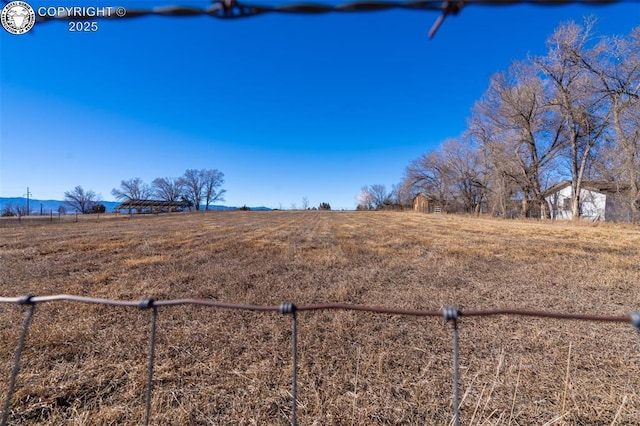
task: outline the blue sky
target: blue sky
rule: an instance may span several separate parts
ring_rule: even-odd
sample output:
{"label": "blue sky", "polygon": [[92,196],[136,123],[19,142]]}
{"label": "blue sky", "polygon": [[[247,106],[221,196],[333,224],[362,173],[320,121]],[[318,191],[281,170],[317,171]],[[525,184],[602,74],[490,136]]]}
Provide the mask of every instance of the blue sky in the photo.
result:
{"label": "blue sky", "polygon": [[[222,20],[205,17],[152,17],[118,20],[98,20],[98,32],[71,33],[66,22],[38,23],[32,32],[18,37],[0,29],[1,88],[0,97],[0,197],[23,196],[28,186],[35,199],[62,199],[65,191],[80,185],[101,194],[103,200],[112,201],[111,191],[123,180],[138,177],[149,183],[157,177],[177,177],[189,169],[217,169],[225,173],[226,204],[290,208],[307,197],[312,206],[328,201],[334,209],[354,209],[357,195],[362,185],[381,183],[388,187],[400,181],[407,163],[463,131],[470,109],[486,88],[490,74],[506,69],[513,60],[545,53],[545,39],[561,22],[596,15],[600,19],[596,29],[600,35],[625,34],[640,23],[640,1],[628,1],[608,6],[467,6],[459,15],[448,17],[432,41],[426,35],[439,14],[425,11],[390,11],[370,13],[337,13],[314,16],[271,14],[244,19]],[[106,5],[142,8],[179,4],[207,7],[208,1],[160,0],[111,2],[30,1],[31,6]],[[265,0],[246,3],[277,4]]]}

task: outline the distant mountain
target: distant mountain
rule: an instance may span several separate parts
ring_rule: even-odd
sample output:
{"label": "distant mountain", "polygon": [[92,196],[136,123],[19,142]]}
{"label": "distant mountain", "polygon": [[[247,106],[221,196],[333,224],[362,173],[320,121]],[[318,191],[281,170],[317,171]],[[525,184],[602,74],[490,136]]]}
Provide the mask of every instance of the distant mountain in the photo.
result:
{"label": "distant mountain", "polygon": [[[29,209],[31,215],[48,214],[51,212],[57,213],[60,206],[64,206],[69,213],[74,213],[63,201],[57,200],[47,200],[29,199]],[[18,197],[8,198],[0,197],[0,215],[8,207],[15,209],[15,208],[27,209],[27,199],[24,197]],[[120,202],[106,201],[101,201],[100,203],[105,205],[107,213],[113,212],[117,206],[121,204]],[[210,205],[208,210],[236,210],[241,209],[238,207],[234,207],[219,205]],[[267,211],[271,210],[269,207],[250,207],[250,210],[261,211]],[[204,210],[206,206],[202,205],[200,209]]]}
{"label": "distant mountain", "polygon": [[[60,206],[64,206],[67,210],[68,213],[74,213],[63,201],[57,200],[47,200],[29,199],[29,209],[31,215],[48,214],[51,212],[57,213]],[[23,197],[4,198],[0,196],[0,214],[8,207],[26,209],[27,207],[27,199]],[[107,212],[111,212],[121,203],[117,202],[100,201],[100,203],[105,205]]]}
{"label": "distant mountain", "polygon": [[[208,210],[240,210],[244,207],[234,207],[219,205],[210,205]],[[261,206],[259,207],[247,207],[252,211],[271,211],[272,209],[267,207]],[[205,205],[201,205],[201,210],[205,209]]]}

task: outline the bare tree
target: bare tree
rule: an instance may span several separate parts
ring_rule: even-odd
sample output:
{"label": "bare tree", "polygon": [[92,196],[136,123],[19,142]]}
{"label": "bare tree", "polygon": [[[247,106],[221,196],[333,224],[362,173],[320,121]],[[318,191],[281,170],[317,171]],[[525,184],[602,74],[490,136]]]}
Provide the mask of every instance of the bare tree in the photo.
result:
{"label": "bare tree", "polygon": [[179,200],[183,194],[183,187],[182,180],[178,178],[172,178],[167,177],[163,178],[156,178],[152,183],[152,189],[154,194],[158,199],[170,202],[175,202]]}
{"label": "bare tree", "polygon": [[373,198],[373,204],[376,209],[381,209],[386,204],[390,203],[390,198],[385,185],[383,184],[373,184],[369,186],[369,191]]}
{"label": "bare tree", "polygon": [[402,182],[393,185],[389,197],[393,204],[403,209],[412,207],[411,206],[414,195],[411,191],[411,187],[404,182]]}
{"label": "bare tree", "polygon": [[200,177],[203,182],[203,186],[205,205],[205,210],[208,210],[210,204],[217,201],[224,201],[223,195],[227,192],[223,189],[221,187],[224,182],[224,174],[216,169],[210,170],[200,170]]}
{"label": "bare tree", "polygon": [[206,170],[189,169],[185,173],[179,180],[183,187],[184,192],[187,199],[192,202],[196,210],[200,210],[200,206],[204,200],[205,208],[207,211],[210,204],[217,201],[224,201],[223,195],[227,192],[221,187],[224,182],[224,174],[216,169]]}
{"label": "bare tree", "polygon": [[180,179],[180,181],[184,188],[185,196],[194,206],[195,210],[200,210],[204,185],[204,181],[201,179],[199,170],[193,169],[188,169],[185,173]]}
{"label": "bare tree", "polygon": [[309,200],[307,196],[303,196],[302,200],[301,207],[303,210],[307,210],[308,209],[310,205]]}
{"label": "bare tree", "polygon": [[485,195],[490,206],[491,213],[496,216],[507,217],[508,213],[508,203],[513,193],[517,191],[517,187],[515,178],[517,167],[498,130],[481,110],[475,108],[469,121],[468,136],[475,141],[478,147],[478,154],[483,160],[487,169]]}
{"label": "bare tree", "polygon": [[453,196],[452,173],[442,152],[440,151],[432,151],[411,162],[405,171],[404,184],[409,187],[414,195],[420,192],[443,203],[446,208]]}
{"label": "bare tree", "polygon": [[141,178],[133,178],[131,179],[121,181],[120,189],[115,188],[110,192],[116,199],[125,201],[130,200],[145,200],[150,198],[152,194],[151,188],[146,184],[145,184]]}
{"label": "bare tree", "polygon": [[[514,157],[511,144],[506,143],[499,129],[475,110],[469,122],[467,135],[473,142],[476,147],[475,157],[481,172],[479,173],[483,196],[492,215],[506,218],[512,216],[512,206],[510,202],[516,193],[526,194],[517,180],[518,172],[518,164]],[[526,211],[524,205],[519,211]],[[522,202],[528,204],[528,199]]]}
{"label": "bare tree", "polygon": [[381,209],[392,204],[391,194],[387,192],[386,186],[382,184],[375,184],[368,186],[363,186],[357,198],[361,209]]}
{"label": "bare tree", "polygon": [[76,186],[73,190],[64,192],[64,203],[78,212],[83,214],[92,212],[93,208],[97,203],[99,196],[95,194],[95,192],[91,190],[85,190],[80,186]]}
{"label": "bare tree", "polygon": [[564,124],[563,138],[566,142],[566,151],[572,182],[572,218],[576,221],[580,216],[580,200],[582,183],[592,162],[596,146],[602,139],[608,126],[611,110],[607,108],[606,98],[596,89],[597,82],[592,73],[586,73],[584,67],[584,59],[590,56],[587,44],[592,34],[594,21],[586,21],[584,27],[571,22],[561,25],[547,41],[549,50],[547,55],[537,59],[536,63],[550,82],[553,91],[552,104],[555,112]]}
{"label": "bare tree", "polygon": [[[552,169],[563,147],[564,121],[559,119],[552,108],[548,85],[537,73],[533,64],[524,62],[515,62],[506,73],[497,73],[491,77],[489,88],[483,97],[474,107],[474,117],[471,133],[480,136],[479,141],[485,144],[485,151],[493,155],[494,164],[502,163],[502,173],[497,175],[504,177],[509,176],[520,189],[522,196],[522,210],[524,215],[528,214],[530,208],[529,201],[534,201],[539,207],[543,217],[549,217],[548,206],[544,196],[544,192],[547,180],[546,176]],[[492,133],[490,138],[482,137]]]}
{"label": "bare tree", "polygon": [[359,192],[356,197],[358,203],[357,210],[368,210],[372,209],[374,204],[374,200],[373,196],[370,191],[368,186],[364,185]]}
{"label": "bare tree", "polygon": [[604,147],[599,156],[600,174],[611,180],[618,181],[626,187],[626,203],[633,219],[639,220],[640,204],[640,27],[636,27],[627,37],[606,37],[586,55],[581,56],[581,65],[596,78],[596,90],[605,95],[608,100],[611,113],[612,137],[613,142]]}
{"label": "bare tree", "polygon": [[472,138],[460,138],[446,140],[441,147],[443,161],[445,161],[450,176],[453,196],[462,202],[464,211],[471,213],[479,214],[483,203],[486,197],[488,182],[488,173],[486,165],[482,156],[478,149],[473,143]]}
{"label": "bare tree", "polygon": [[18,216],[28,216],[30,212],[26,205],[21,205],[23,206],[16,206],[15,211]]}

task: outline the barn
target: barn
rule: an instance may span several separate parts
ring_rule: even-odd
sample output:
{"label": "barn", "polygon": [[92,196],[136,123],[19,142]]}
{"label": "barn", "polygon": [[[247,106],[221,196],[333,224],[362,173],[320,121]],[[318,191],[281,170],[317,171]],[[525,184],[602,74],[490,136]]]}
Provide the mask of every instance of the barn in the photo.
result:
{"label": "barn", "polygon": [[[624,198],[630,186],[628,183],[601,181],[583,181],[580,196],[580,218],[593,221],[629,221],[629,210],[624,202]],[[564,180],[545,191],[545,198],[550,208],[551,218],[558,220],[567,220],[572,218],[572,181]]]}

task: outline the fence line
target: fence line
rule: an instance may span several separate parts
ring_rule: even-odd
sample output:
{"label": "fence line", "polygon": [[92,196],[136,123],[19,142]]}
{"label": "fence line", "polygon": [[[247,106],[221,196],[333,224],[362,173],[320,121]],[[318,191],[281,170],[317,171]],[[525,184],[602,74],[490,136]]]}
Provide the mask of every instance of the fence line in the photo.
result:
{"label": "fence line", "polygon": [[144,424],[148,425],[150,419],[158,308],[185,305],[196,305],[217,308],[265,312],[279,312],[284,315],[290,315],[292,323],[292,408],[290,422],[293,426],[297,426],[297,371],[298,367],[297,342],[297,311],[319,311],[334,310],[367,312],[380,314],[428,317],[442,317],[446,322],[452,322],[453,350],[452,399],[453,411],[453,425],[458,426],[460,421],[459,386],[459,346],[458,321],[459,317],[522,316],[552,319],[603,322],[631,323],[640,337],[640,312],[632,312],[627,315],[616,316],[566,313],[512,309],[478,310],[460,311],[455,307],[445,306],[439,311],[431,311],[411,310],[340,303],[310,304],[298,306],[290,302],[283,303],[279,306],[240,304],[198,299],[182,299],[160,300],[149,298],[138,300],[119,300],[62,294],[46,296],[35,296],[29,295],[14,297],[0,297],[0,303],[24,305],[30,307],[26,312],[14,357],[1,419],[0,426],[5,426],[8,421],[13,393],[21,362],[22,355],[28,331],[37,304],[62,301],[125,307],[132,307],[151,310],[147,375],[145,398]]}

